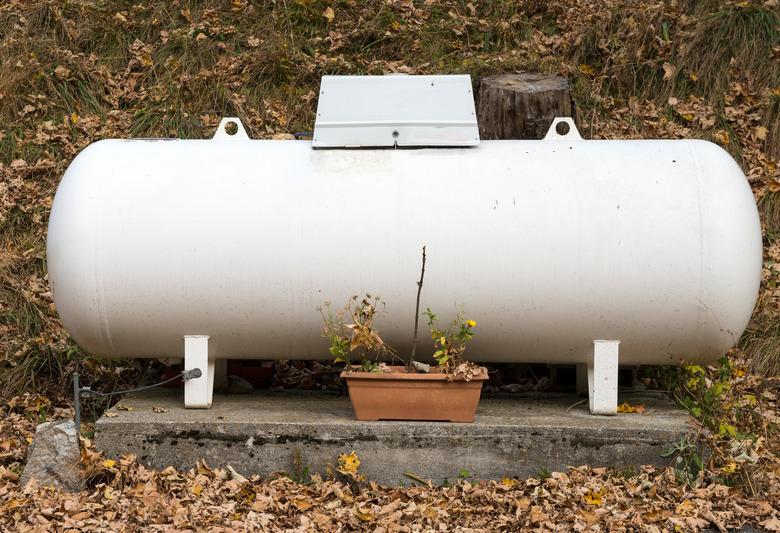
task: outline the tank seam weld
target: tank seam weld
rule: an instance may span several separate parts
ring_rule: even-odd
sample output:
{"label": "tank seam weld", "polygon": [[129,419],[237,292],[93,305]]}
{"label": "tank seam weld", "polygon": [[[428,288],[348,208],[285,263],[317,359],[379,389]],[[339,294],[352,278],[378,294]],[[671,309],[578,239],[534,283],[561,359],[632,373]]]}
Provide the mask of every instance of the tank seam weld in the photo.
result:
{"label": "tank seam weld", "polygon": [[704,267],[705,263],[703,214],[702,209],[702,191],[701,187],[702,169],[699,159],[695,150],[689,144],[689,151],[692,157],[696,170],[696,182],[698,221],[699,229],[699,265],[698,288],[698,295],[697,299],[701,306],[704,306],[704,313],[700,306],[697,316],[698,353],[702,352],[702,345],[706,324],[706,319],[702,316],[709,308],[703,299],[704,295]]}
{"label": "tank seam weld", "polygon": [[[100,328],[104,340],[110,350],[111,356],[115,354],[107,316],[104,296],[105,292],[103,270],[103,246],[97,246],[95,256],[95,275],[96,295]],[[95,229],[96,233],[100,232],[102,228],[100,221],[105,220],[103,216],[105,209],[104,202],[99,202],[99,207],[95,210],[98,215],[95,221]],[[101,183],[100,189],[102,193],[105,188],[105,183]],[[105,195],[101,194],[100,198],[105,198]]]}

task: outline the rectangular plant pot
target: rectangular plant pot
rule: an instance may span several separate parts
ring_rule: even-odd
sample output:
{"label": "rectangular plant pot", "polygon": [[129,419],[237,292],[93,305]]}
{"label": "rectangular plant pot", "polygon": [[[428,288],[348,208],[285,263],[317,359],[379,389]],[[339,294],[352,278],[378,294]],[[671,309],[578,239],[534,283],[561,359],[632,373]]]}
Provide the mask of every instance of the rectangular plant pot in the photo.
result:
{"label": "rectangular plant pot", "polygon": [[405,420],[430,421],[473,422],[479,401],[483,383],[488,377],[486,368],[481,368],[482,373],[469,381],[461,379],[448,380],[448,376],[443,373],[406,373],[403,367],[391,367],[393,371],[385,373],[377,373],[354,371],[341,373],[341,377],[346,380],[353,409],[357,420],[375,421],[380,420]]}

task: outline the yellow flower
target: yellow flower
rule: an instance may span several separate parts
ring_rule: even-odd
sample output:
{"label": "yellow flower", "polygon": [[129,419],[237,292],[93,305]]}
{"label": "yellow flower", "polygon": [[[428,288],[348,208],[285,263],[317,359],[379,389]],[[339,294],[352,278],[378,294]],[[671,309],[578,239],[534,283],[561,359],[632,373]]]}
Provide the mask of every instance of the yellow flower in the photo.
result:
{"label": "yellow flower", "polygon": [[359,467],[361,462],[358,457],[354,451],[349,454],[340,454],[338,458],[339,470],[348,473],[357,473]]}
{"label": "yellow flower", "polygon": [[467,326],[471,328],[473,328],[477,326],[477,322],[473,320],[467,320],[466,323]]}
{"label": "yellow flower", "polygon": [[591,66],[587,64],[584,63],[579,65],[579,68],[581,72],[588,76],[593,76],[595,73],[595,69]]}
{"label": "yellow flower", "polygon": [[605,492],[604,488],[602,488],[598,491],[590,490],[585,494],[583,499],[587,504],[592,505],[602,505]]}

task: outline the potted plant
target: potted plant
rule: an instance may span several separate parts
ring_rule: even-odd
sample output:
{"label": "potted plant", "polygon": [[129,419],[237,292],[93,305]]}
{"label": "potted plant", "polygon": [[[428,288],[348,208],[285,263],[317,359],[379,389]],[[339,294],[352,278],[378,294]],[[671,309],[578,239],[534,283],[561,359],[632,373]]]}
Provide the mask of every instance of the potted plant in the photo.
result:
{"label": "potted plant", "polygon": [[[487,370],[463,358],[467,343],[474,336],[475,321],[464,318],[462,312],[446,326],[440,326],[438,317],[428,308],[425,313],[434,347],[434,366],[415,361],[419,316],[420,296],[424,279],[426,255],[423,247],[423,261],[416,302],[414,331],[410,355],[407,361],[400,359],[395,351],[382,340],[375,327],[377,315],[384,306],[380,297],[367,295],[363,299],[353,295],[345,307],[334,313],[328,301],[320,310],[324,323],[323,336],[330,341],[330,352],[335,362],[346,364],[341,376],[346,381],[352,406],[358,420],[411,420],[473,422],[479,401],[482,385],[487,378]],[[390,365],[387,360],[405,364]]]}

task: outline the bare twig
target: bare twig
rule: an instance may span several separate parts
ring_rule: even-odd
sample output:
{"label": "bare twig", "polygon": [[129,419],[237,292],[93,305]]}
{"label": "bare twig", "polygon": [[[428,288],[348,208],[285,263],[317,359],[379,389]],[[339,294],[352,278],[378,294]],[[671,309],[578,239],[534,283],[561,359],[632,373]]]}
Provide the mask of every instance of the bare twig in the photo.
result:
{"label": "bare twig", "polygon": [[565,413],[568,413],[571,409],[588,401],[589,400],[581,400],[574,404],[573,404],[566,409]]}
{"label": "bare twig", "polygon": [[421,292],[423,286],[423,282],[425,270],[426,256],[426,247],[422,246],[422,260],[421,275],[420,279],[417,283],[418,288],[417,292],[416,303],[414,328],[414,332],[411,352],[408,364],[410,373],[412,370],[412,364],[415,359],[417,339],[418,334],[419,312]]}
{"label": "bare twig", "polygon": [[403,474],[404,476],[417,482],[432,489],[432,481],[424,479],[418,475],[410,471],[405,471]]}

